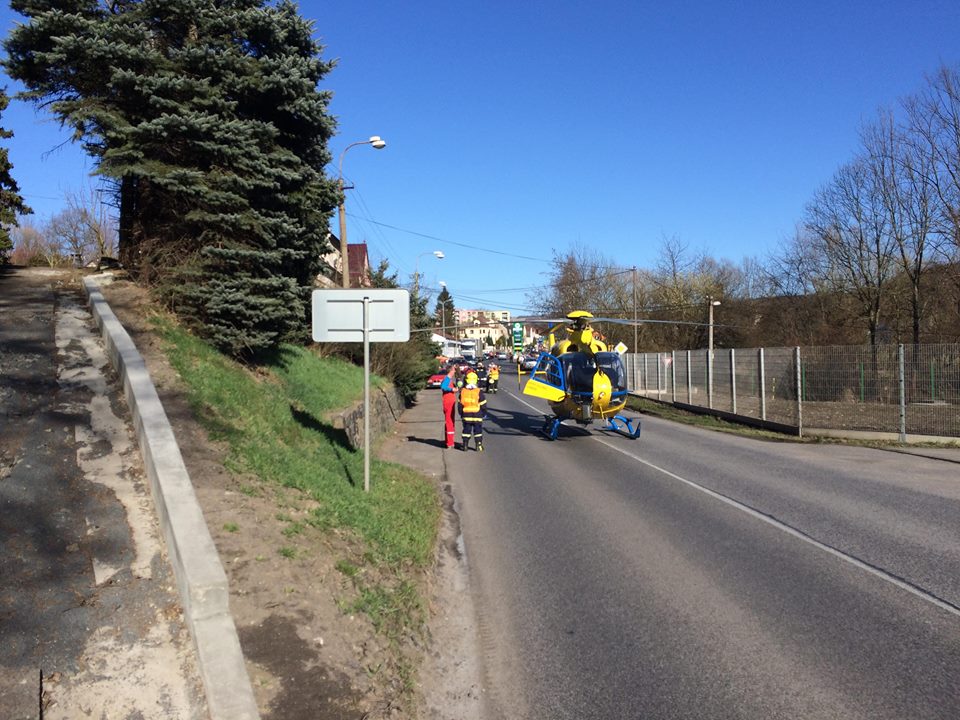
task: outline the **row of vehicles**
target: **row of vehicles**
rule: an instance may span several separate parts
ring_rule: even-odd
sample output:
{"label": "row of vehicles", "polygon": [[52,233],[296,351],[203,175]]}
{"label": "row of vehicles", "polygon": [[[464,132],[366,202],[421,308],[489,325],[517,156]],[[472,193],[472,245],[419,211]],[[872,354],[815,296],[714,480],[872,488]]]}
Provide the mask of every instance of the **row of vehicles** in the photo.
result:
{"label": "row of vehicles", "polygon": [[495,377],[491,377],[490,368],[498,367],[492,358],[487,364],[471,358],[455,357],[443,362],[436,373],[432,374],[427,381],[427,388],[440,388],[450,368],[454,368],[456,372],[456,378],[459,384],[463,383],[468,373],[472,371],[478,373],[481,388],[488,391],[496,392],[498,383],[499,371]]}
{"label": "row of vehicles", "polygon": [[437,372],[433,374],[427,379],[427,388],[439,388],[448,370],[451,365],[455,367],[457,372],[457,376],[462,378],[471,370],[476,370],[479,363],[475,358],[470,358],[460,356],[447,359],[440,366]]}

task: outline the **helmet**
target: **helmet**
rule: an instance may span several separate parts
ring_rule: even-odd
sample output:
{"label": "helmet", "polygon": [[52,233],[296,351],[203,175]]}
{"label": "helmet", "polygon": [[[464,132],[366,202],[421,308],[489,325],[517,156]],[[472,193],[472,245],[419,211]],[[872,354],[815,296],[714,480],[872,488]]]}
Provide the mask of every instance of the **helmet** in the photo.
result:
{"label": "helmet", "polygon": [[478,377],[476,373],[471,371],[467,373],[466,378],[466,383],[469,385],[476,385],[478,381]]}

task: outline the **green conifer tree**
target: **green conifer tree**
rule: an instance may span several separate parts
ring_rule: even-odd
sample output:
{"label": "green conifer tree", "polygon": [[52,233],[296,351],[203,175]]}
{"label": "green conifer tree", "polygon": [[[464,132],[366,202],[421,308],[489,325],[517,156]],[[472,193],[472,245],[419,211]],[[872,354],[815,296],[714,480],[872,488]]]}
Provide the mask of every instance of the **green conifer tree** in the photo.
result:
{"label": "green conifer tree", "polygon": [[165,289],[165,295],[177,312],[221,348],[235,355],[250,355],[273,348],[280,341],[306,335],[309,292],[326,244],[324,231],[336,202],[337,186],[322,173],[330,158],[326,143],[336,127],[327,112],[330,95],[317,87],[332,65],[320,59],[321,48],[312,38],[312,27],[288,0],[273,4],[260,0],[131,0],[109,3],[78,0],[42,3],[13,0],[12,6],[30,19],[7,38],[7,71],[30,88],[25,95],[50,108],[98,162],[98,173],[115,180],[120,209],[120,255],[124,264]]}
{"label": "green conifer tree", "polygon": [[[29,214],[33,211],[25,204],[17,184],[11,175],[12,165],[9,159],[8,148],[0,148],[0,264],[6,263],[13,248],[13,243],[10,233],[10,228],[18,225],[18,215]],[[9,106],[9,98],[4,90],[0,90],[0,114]],[[0,138],[7,139],[13,137],[13,132],[0,127]]]}

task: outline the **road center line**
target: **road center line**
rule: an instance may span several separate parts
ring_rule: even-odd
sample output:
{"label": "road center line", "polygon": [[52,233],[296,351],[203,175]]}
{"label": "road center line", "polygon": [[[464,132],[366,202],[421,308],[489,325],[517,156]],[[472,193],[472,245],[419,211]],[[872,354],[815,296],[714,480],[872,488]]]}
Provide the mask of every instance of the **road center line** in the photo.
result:
{"label": "road center line", "polygon": [[[599,436],[591,434],[592,439],[648,467],[728,505],[783,532],[893,585],[955,616],[960,618],[960,608],[905,580],[817,540],[801,531],[747,505],[656,465],[618,446]],[[542,408],[538,408],[508,390],[508,394],[528,407],[544,415]]]}

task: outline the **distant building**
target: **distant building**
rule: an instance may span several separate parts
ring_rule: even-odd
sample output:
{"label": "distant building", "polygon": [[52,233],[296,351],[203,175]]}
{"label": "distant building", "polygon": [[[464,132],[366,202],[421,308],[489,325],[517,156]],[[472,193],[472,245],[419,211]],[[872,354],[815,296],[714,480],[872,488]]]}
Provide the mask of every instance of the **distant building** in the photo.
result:
{"label": "distant building", "polygon": [[511,317],[510,312],[505,310],[462,309],[456,309],[455,314],[458,325],[466,325],[471,324],[482,315],[483,322],[509,322]]}
{"label": "distant building", "polygon": [[505,310],[463,309],[456,309],[455,314],[458,336],[464,339],[471,339],[480,341],[481,346],[486,346],[488,339],[493,346],[510,345],[509,325],[510,321],[510,312]]}
{"label": "distant building", "polygon": [[[327,238],[331,245],[331,251],[322,256],[323,266],[320,273],[316,279],[316,284],[321,287],[337,288],[342,287],[342,260],[340,240],[330,232]],[[350,278],[350,287],[371,287],[371,272],[367,247],[366,243],[348,243]]]}
{"label": "distant building", "polygon": [[440,351],[440,355],[447,357],[452,357],[460,355],[461,351],[461,346],[460,342],[444,336],[438,333],[431,334],[431,340],[439,345]]}

